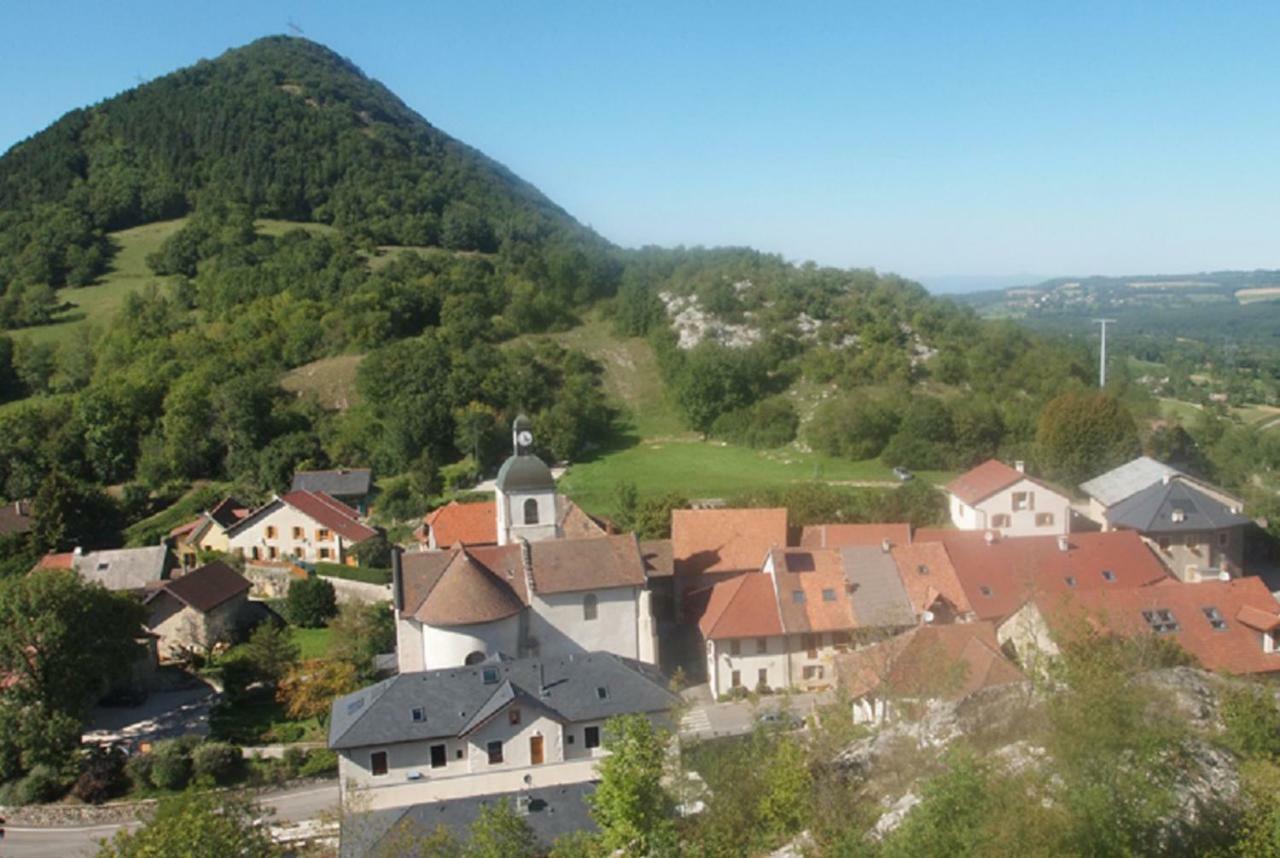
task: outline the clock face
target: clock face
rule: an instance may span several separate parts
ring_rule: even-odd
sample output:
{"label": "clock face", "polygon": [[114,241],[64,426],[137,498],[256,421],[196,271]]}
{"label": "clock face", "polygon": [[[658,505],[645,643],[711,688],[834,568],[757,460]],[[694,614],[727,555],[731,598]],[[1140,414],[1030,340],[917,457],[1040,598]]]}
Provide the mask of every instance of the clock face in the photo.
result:
{"label": "clock face", "polygon": [[526,430],[521,430],[517,436],[517,440],[520,445],[524,447],[528,447],[532,445],[533,439],[532,433]]}

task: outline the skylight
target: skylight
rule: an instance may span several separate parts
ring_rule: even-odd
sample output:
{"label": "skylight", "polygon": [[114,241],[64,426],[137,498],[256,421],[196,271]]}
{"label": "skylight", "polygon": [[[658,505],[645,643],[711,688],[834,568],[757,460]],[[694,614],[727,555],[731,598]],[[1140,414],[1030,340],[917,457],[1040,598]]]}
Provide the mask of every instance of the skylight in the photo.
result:
{"label": "skylight", "polygon": [[605,687],[597,687],[596,691],[598,699],[603,700],[608,699],[608,689]]}
{"label": "skylight", "polygon": [[1214,630],[1223,631],[1227,629],[1227,622],[1218,609],[1214,606],[1202,607],[1202,612]]}
{"label": "skylight", "polygon": [[929,569],[927,565],[923,564],[919,564],[917,567],[917,573],[921,575],[929,575]]}
{"label": "skylight", "polygon": [[1116,576],[1113,570],[1105,569],[1101,571],[1102,578],[1108,582],[1113,582],[1116,580]]}
{"label": "skylight", "polygon": [[484,684],[496,684],[499,678],[497,669],[492,667],[488,668],[484,668],[482,672],[482,677]]}
{"label": "skylight", "polygon": [[417,723],[426,722],[426,714],[424,708],[420,707],[414,707],[411,711],[411,717],[413,722]]}
{"label": "skylight", "polygon": [[990,587],[986,585],[980,585],[979,589],[981,594],[986,597],[992,596],[992,591]]}
{"label": "skylight", "polygon": [[1142,616],[1154,632],[1161,633],[1167,633],[1179,631],[1179,626],[1172,612],[1167,609],[1142,610]]}

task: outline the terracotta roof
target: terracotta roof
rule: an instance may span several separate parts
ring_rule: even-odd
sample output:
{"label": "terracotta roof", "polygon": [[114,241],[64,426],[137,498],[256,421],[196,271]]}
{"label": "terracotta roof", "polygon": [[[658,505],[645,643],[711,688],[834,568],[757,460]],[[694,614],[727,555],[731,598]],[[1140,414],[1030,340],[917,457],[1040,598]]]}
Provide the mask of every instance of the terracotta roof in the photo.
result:
{"label": "terracotta roof", "polygon": [[947,491],[958,497],[967,504],[973,505],[996,493],[1025,479],[1042,484],[1014,468],[996,459],[989,460],[952,480],[947,486]]}
{"label": "terracotta roof", "polygon": [[189,521],[170,530],[168,536],[178,539],[189,534],[204,523],[206,519],[204,515],[193,520]]}
{"label": "terracotta roof", "polygon": [[163,593],[167,593],[198,612],[206,613],[234,597],[251,589],[249,581],[225,563],[216,561],[198,568],[177,578],[164,582],[147,596],[144,602],[149,604]]}
{"label": "terracotta roof", "polygon": [[1165,568],[1135,531],[1073,533],[1065,537],[1067,550],[1061,550],[1058,536],[997,537],[988,544],[985,532],[924,529],[917,531],[913,545],[931,541],[943,544],[977,619],[999,620],[1006,617],[1035,595],[1096,590],[1112,591],[1151,584],[1169,579]]}
{"label": "terracotta roof", "polygon": [[672,515],[672,542],[675,574],[683,576],[707,573],[756,572],[771,549],[787,545],[787,512],[785,508],[761,509],[731,509],[673,510]]}
{"label": "terracotta roof", "polygon": [[460,543],[470,545],[497,543],[496,501],[465,503],[451,502],[430,512],[423,520],[434,535],[436,548],[446,549]]}
{"label": "terracotta roof", "polygon": [[536,591],[541,594],[630,586],[641,587],[647,581],[638,543],[634,534],[578,539],[555,539],[531,543],[532,575]]}
{"label": "terracotta roof", "polygon": [[911,526],[907,523],[872,523],[870,524],[827,524],[804,526],[799,544],[804,547],[823,548],[834,548],[860,546],[880,546],[886,538],[893,545],[908,545],[911,541]]}
{"label": "terracotta roof", "polygon": [[[1251,576],[1227,581],[1188,583],[1172,580],[1147,587],[1048,595],[1036,598],[1036,605],[1052,631],[1059,636],[1071,634],[1072,624],[1083,620],[1098,628],[1125,636],[1152,633],[1175,642],[1209,670],[1240,674],[1280,671],[1280,653],[1266,653],[1257,625],[1280,626],[1280,606],[1260,578]],[[1163,630],[1157,630],[1152,623],[1159,624]]]}
{"label": "terracotta roof", "polygon": [[71,552],[61,552],[59,553],[52,553],[44,555],[38,562],[35,569],[73,569],[75,555]]}
{"label": "terracotta roof", "polygon": [[557,495],[557,525],[563,538],[584,538],[617,533],[617,528],[604,519],[589,515],[576,504],[562,495]]}
{"label": "terracotta roof", "polygon": [[640,551],[648,577],[671,577],[674,573],[672,547],[670,539],[660,540],[640,540],[639,545]]}
{"label": "terracotta roof", "polygon": [[788,633],[796,633],[852,630],[860,625],[855,615],[853,600],[849,596],[844,562],[840,553],[834,549],[782,548],[773,550],[769,557],[776,583],[778,603],[783,625]]}
{"label": "terracotta roof", "polygon": [[972,612],[972,607],[944,545],[938,542],[918,543],[910,545],[897,545],[891,549],[891,554],[899,570],[899,574],[913,607],[918,614],[934,609],[939,598],[946,601],[956,613],[965,614]]}
{"label": "terracotta roof", "polygon": [[710,640],[783,635],[783,630],[772,580],[764,572],[743,575],[687,595],[687,610],[689,615],[698,617],[697,624],[704,637]]}
{"label": "terracotta roof", "polygon": [[358,512],[350,507],[322,492],[293,491],[280,498],[281,501],[293,507],[315,521],[353,543],[361,542],[376,535],[376,531],[360,522]]}
{"label": "terracotta roof", "polygon": [[855,699],[879,690],[885,695],[909,699],[960,699],[981,689],[1024,680],[1026,676],[1001,653],[994,625],[989,622],[920,626],[879,644],[835,657],[836,670],[841,684]]}

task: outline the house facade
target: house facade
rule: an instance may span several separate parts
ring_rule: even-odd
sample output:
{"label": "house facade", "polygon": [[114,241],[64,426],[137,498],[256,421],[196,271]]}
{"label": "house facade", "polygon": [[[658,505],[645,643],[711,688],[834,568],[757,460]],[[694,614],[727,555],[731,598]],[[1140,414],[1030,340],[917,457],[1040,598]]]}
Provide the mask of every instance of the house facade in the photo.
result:
{"label": "house facade", "polygon": [[231,549],[227,533],[228,529],[249,514],[250,510],[234,497],[227,497],[197,518],[169,532],[174,542],[174,549],[182,569],[191,569],[199,565],[199,552],[212,552],[229,553]]}
{"label": "house facade", "polygon": [[1006,536],[1022,536],[1067,534],[1070,530],[1071,504],[1067,496],[1045,484],[1026,475],[1020,461],[1013,468],[993,458],[958,477],[947,486],[951,522],[959,530],[991,530]]}
{"label": "house facade", "polygon": [[1108,510],[1151,486],[1175,478],[1189,484],[1225,506],[1243,511],[1243,501],[1203,481],[1198,480],[1174,467],[1146,456],[1141,456],[1089,480],[1079,487],[1089,497],[1088,509],[1090,518],[1105,529],[1109,526],[1107,514]]}
{"label": "house facade", "polygon": [[604,753],[604,725],[611,716],[640,713],[665,726],[679,699],[666,688],[664,677],[651,667],[607,653],[588,653],[557,659],[498,660],[460,668],[404,673],[334,701],[328,745],[338,753],[341,793],[363,792],[370,809],[399,806],[592,780],[596,778],[596,762]]}
{"label": "house facade", "polygon": [[228,528],[227,535],[229,550],[251,561],[279,562],[290,560],[358,565],[353,548],[378,534],[374,529],[362,523],[356,510],[320,492],[296,491],[277,497]]}
{"label": "house facade", "polygon": [[214,562],[166,582],[148,595],[143,602],[149,610],[148,627],[157,638],[157,649],[161,659],[172,659],[189,652],[208,652],[219,642],[231,642],[245,618],[245,610],[251,585],[249,581],[225,564]]}

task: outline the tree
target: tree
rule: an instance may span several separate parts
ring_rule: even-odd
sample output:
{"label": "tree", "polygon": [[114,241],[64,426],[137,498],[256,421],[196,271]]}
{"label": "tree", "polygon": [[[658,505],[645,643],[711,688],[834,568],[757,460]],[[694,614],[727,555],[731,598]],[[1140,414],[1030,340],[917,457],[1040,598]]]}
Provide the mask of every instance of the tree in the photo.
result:
{"label": "tree", "polygon": [[67,551],[77,547],[95,547],[112,540],[119,530],[119,509],[112,499],[99,489],[71,478],[60,470],[54,468],[42,481],[33,501],[32,512],[35,519],[31,539],[39,551]]}
{"label": "tree", "polygon": [[242,655],[252,666],[257,677],[272,685],[277,685],[300,658],[300,649],[288,630],[268,621],[259,624],[253,631],[248,640],[241,649]]}
{"label": "tree", "polygon": [[599,786],[588,799],[592,815],[601,831],[601,843],[606,854],[619,850],[630,856],[655,856],[673,854],[676,846],[672,801],[662,784],[668,734],[658,729],[644,715],[632,714],[612,718],[605,724],[606,748],[609,753],[598,764]]}
{"label": "tree", "polygon": [[285,705],[287,714],[293,719],[318,718],[323,726],[327,721],[333,699],[357,689],[359,683],[355,666],[345,661],[329,660],[308,660],[293,666],[280,683],[277,692],[277,700]]}
{"label": "tree", "polygon": [[0,675],[12,677],[12,683],[0,698],[0,780],[39,762],[62,763],[78,743],[80,729],[88,707],[117,679],[125,677],[142,650],[136,642],[146,617],[146,609],[135,599],[87,584],[72,571],[52,570],[0,582]]}
{"label": "tree", "polygon": [[275,858],[284,854],[275,844],[258,808],[242,798],[226,793],[211,793],[189,790],[161,800],[152,819],[135,832],[121,830],[112,841],[103,843],[96,858],[206,858],[210,856],[237,856],[241,858]]}
{"label": "tree", "polygon": [[1038,423],[1036,442],[1039,463],[1048,476],[1075,484],[1119,465],[1138,455],[1140,448],[1136,424],[1128,410],[1118,399],[1106,393],[1073,391],[1063,394],[1047,404],[1042,411]]}
{"label": "tree", "polygon": [[372,679],[374,674],[374,660],[377,655],[394,651],[396,643],[395,638],[394,616],[390,607],[387,603],[369,604],[351,602],[341,606],[337,615],[328,625],[331,633],[328,652],[329,658],[344,661],[353,665],[362,680]]}
{"label": "tree", "polygon": [[532,858],[539,853],[536,835],[526,819],[516,813],[510,801],[502,799],[485,804],[476,820],[470,825],[468,842],[463,851],[464,858]]}
{"label": "tree", "polygon": [[294,580],[290,584],[286,599],[286,611],[291,622],[305,628],[317,628],[322,626],[337,613],[336,593],[332,583],[319,576],[312,576],[307,578]]}

